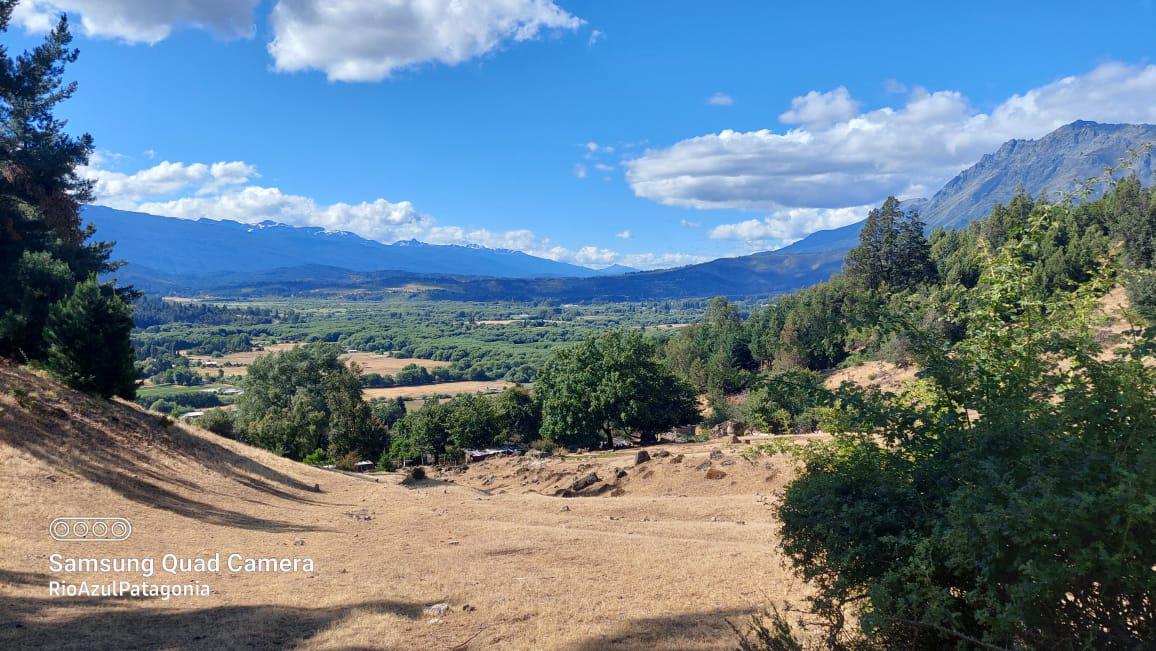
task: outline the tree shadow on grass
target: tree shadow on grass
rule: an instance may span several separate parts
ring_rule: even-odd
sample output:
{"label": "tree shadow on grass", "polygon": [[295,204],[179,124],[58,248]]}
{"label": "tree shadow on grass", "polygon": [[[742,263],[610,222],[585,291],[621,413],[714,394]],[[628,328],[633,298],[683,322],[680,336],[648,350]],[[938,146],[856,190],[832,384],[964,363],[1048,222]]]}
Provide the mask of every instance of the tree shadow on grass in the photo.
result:
{"label": "tree shadow on grass", "polygon": [[606,649],[646,649],[650,651],[680,651],[689,649],[718,647],[721,641],[728,647],[734,646],[733,632],[727,622],[745,618],[751,611],[747,609],[717,609],[710,611],[686,613],[660,617],[642,618],[623,621],[617,630],[610,634],[589,638],[569,647],[567,651],[598,651]]}
{"label": "tree shadow on grass", "polygon": [[[375,600],[348,606],[307,608],[264,605],[246,606],[222,606],[199,609],[153,608],[130,607],[141,599],[92,598],[8,599],[0,597],[0,648],[19,649],[47,648],[56,649],[275,649],[296,646],[355,613],[390,614],[416,620],[422,615],[420,604],[389,600]],[[71,617],[69,608],[86,609]],[[184,597],[180,603],[186,605],[194,598]],[[366,640],[367,648],[376,648],[371,640]]]}
{"label": "tree shadow on grass", "polygon": [[[312,496],[318,492],[310,485],[207,438],[198,437],[127,404],[102,400],[58,386],[39,376],[0,363],[0,386],[7,393],[22,394],[15,407],[0,408],[0,441],[40,460],[56,473],[83,478],[110,489],[126,499],[206,523],[273,532],[311,531],[317,528],[259,517],[227,509],[187,495],[196,492],[208,497],[214,493],[179,473],[200,467],[274,498],[296,502],[319,503]],[[176,460],[177,468],[164,464]]]}

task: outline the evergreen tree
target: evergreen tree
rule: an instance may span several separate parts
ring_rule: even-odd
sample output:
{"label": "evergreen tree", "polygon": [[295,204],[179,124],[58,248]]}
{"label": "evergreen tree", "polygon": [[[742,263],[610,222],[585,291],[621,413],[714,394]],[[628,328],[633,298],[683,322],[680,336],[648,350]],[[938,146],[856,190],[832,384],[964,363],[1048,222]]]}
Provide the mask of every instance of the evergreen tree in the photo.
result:
{"label": "evergreen tree", "polygon": [[[0,284],[0,355],[26,362],[45,362],[71,383],[108,395],[109,390],[127,397],[135,391],[122,370],[132,362],[131,346],[125,346],[132,324],[119,319],[136,295],[131,289],[118,289],[111,285],[87,288],[91,278],[117,268],[109,259],[112,244],[88,242],[95,230],[82,225],[80,207],[93,199],[93,181],[82,178],[76,171],[88,162],[94,146],[90,135],[74,137],[65,132],[66,122],[55,117],[56,107],[75,93],[76,83],[63,81],[65,67],[77,59],[67,18],[63,16],[38,47],[14,57],[0,44],[0,278],[16,280]],[[71,331],[61,320],[92,318],[106,314],[113,322],[93,322],[88,346],[81,340],[84,331]],[[0,0],[0,33],[7,31],[16,0]],[[56,340],[49,341],[49,312],[56,316]],[[113,374],[106,378],[88,376],[92,372],[106,370]],[[49,310],[50,306],[70,296],[68,304]],[[107,359],[110,354],[125,354],[124,361]],[[72,360],[62,359],[65,354],[79,355]]]}
{"label": "evergreen tree", "polygon": [[859,281],[873,291],[885,286],[894,290],[908,289],[921,282],[932,280],[935,268],[930,259],[930,248],[924,233],[925,225],[916,211],[904,211],[896,197],[889,197],[881,207],[871,211],[860,233],[860,244],[846,256],[846,275]]}
{"label": "evergreen tree", "polygon": [[68,298],[53,305],[49,311],[45,328],[45,339],[48,345],[45,366],[53,373],[75,388],[107,397],[117,395],[128,398],[134,397],[137,374],[134,366],[130,334],[132,327],[131,308],[118,297],[110,285],[100,283],[93,277],[79,284]]}

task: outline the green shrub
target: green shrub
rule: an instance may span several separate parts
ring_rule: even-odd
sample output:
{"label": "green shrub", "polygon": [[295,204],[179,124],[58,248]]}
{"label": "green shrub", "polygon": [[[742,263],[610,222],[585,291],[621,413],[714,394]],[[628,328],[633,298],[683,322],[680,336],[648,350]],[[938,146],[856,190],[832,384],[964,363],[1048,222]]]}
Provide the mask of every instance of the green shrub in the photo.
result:
{"label": "green shrub", "polygon": [[236,437],[234,419],[231,413],[222,409],[210,409],[200,418],[197,424],[201,427],[218,435],[231,439]]}
{"label": "green shrub", "polygon": [[302,463],[313,466],[321,467],[322,466],[328,465],[332,462],[328,454],[324,449],[319,448],[307,455],[302,459]]}

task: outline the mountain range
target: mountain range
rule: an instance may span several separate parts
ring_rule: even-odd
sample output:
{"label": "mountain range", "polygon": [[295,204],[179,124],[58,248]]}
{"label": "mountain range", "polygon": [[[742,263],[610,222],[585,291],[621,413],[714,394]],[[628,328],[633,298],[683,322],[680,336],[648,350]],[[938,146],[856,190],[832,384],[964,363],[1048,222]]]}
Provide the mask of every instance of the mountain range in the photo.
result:
{"label": "mountain range", "polygon": [[[845,253],[856,245],[863,222],[814,233],[782,249],[671,269],[641,272],[620,265],[594,270],[512,251],[469,246],[431,245],[412,240],[386,245],[351,234],[265,222],[253,225],[229,221],[174,219],[90,205],[84,216],[98,228],[98,239],[117,241],[113,256],[130,262],[117,276],[147,291],[225,295],[278,294],[320,291],[362,295],[417,291],[429,297],[481,300],[556,298],[566,300],[626,300],[717,295],[748,296],[782,293],[822,281],[840,270]],[[929,228],[961,228],[1022,190],[1036,196],[1072,191],[1082,180],[1099,175],[1133,152],[1139,152],[1131,166],[1144,185],[1156,183],[1153,153],[1142,146],[1156,141],[1156,125],[1102,124],[1078,120],[1035,140],[1011,140],[953,178],[929,199],[905,199],[904,208],[920,212]]]}
{"label": "mountain range", "polygon": [[226,220],[171,218],[98,206],[86,206],[83,217],[96,227],[100,239],[116,242],[114,257],[128,261],[131,266],[167,276],[205,277],[224,272],[239,274],[291,267],[316,265],[338,267],[351,271],[393,270],[422,273],[475,275],[501,277],[584,277],[635,271],[627,267],[616,266],[607,270],[597,270],[533,256],[519,251],[471,246],[426,244],[413,239],[386,244],[343,231],[330,231],[317,227],[295,227],[271,221],[249,224]]}

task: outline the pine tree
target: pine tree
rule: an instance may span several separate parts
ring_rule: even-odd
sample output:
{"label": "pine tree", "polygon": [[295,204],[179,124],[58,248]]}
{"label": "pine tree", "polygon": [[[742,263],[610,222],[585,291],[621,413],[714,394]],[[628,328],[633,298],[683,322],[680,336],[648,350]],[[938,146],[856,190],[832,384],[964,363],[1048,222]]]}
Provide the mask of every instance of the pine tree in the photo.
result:
{"label": "pine tree", "polygon": [[846,255],[846,275],[862,283],[872,291],[886,286],[892,289],[907,289],[919,283],[931,280],[934,269],[930,256],[930,247],[924,234],[925,225],[915,211],[904,211],[896,197],[888,197],[881,207],[871,211],[860,234],[860,245]]}
{"label": "pine tree", "polygon": [[131,309],[108,284],[101,284],[93,277],[77,285],[69,297],[53,305],[49,312],[45,329],[45,338],[48,344],[46,366],[50,371],[75,388],[105,397],[116,395],[128,398],[134,397],[137,374],[134,366],[130,334],[132,327]]}

